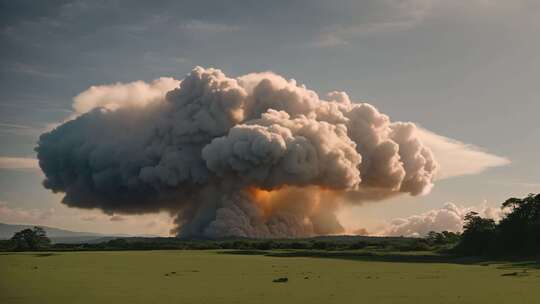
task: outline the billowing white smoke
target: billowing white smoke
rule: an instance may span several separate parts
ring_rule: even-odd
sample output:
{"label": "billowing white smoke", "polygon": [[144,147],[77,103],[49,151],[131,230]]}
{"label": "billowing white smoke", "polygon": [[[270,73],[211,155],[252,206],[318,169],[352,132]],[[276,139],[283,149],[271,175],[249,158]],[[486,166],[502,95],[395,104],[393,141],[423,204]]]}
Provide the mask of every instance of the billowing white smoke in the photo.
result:
{"label": "billowing white smoke", "polygon": [[429,211],[421,214],[403,218],[397,218],[391,221],[387,227],[377,233],[378,235],[397,236],[403,236],[418,237],[427,235],[431,231],[441,232],[442,231],[461,232],[463,227],[465,215],[472,211],[478,212],[483,217],[493,219],[497,221],[500,220],[504,213],[504,210],[483,205],[476,207],[462,207],[448,201],[442,208]]}
{"label": "billowing white smoke", "polygon": [[[416,126],[412,123],[393,122],[368,103],[352,103],[344,92],[331,92],[324,100],[304,86],[271,73],[250,74],[236,78],[229,78],[219,70],[196,67],[179,85],[164,96],[158,93],[179,83],[172,79],[161,79],[149,86],[135,83],[148,98],[126,93],[118,95],[107,86],[95,87],[77,97],[75,107],[78,112],[87,112],[41,136],[36,149],[41,167],[46,176],[44,185],[53,191],[65,193],[64,203],[78,208],[98,208],[109,213],[138,213],[168,211],[177,215],[178,233],[183,236],[208,236],[287,237],[337,233],[344,231],[334,214],[341,203],[381,199],[401,193],[416,195],[425,194],[431,189],[438,166],[430,150],[421,143]],[[99,98],[85,98],[98,92]]]}
{"label": "billowing white smoke", "polygon": [[85,113],[97,107],[101,107],[113,110],[122,107],[146,106],[151,103],[164,99],[164,93],[178,87],[180,81],[166,77],[161,77],[148,84],[142,81],[138,81],[126,84],[120,83],[109,85],[93,86],[75,97],[73,107],[77,114]]}

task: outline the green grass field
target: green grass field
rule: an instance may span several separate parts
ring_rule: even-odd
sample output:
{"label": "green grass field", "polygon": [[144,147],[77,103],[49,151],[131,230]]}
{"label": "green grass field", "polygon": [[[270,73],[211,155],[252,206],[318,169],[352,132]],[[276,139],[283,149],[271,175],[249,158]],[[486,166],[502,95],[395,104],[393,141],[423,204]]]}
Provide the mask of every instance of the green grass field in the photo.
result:
{"label": "green grass field", "polygon": [[[119,251],[113,252],[60,252],[48,254],[42,253],[0,253],[0,303],[191,303],[336,303],[340,302],[371,303],[540,303],[540,270],[526,265],[495,264],[487,265],[467,265],[451,263],[429,263],[361,260],[341,257],[273,257],[261,255],[224,254],[214,251]],[[275,283],[271,281],[280,277],[288,277],[288,283]]]}

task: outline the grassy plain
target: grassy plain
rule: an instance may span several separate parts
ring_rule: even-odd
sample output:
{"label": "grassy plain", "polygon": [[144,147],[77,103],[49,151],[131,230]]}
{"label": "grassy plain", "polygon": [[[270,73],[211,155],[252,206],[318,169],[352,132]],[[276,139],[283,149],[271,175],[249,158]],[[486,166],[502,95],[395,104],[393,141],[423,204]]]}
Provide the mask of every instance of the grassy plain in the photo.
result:
{"label": "grassy plain", "polygon": [[[231,254],[214,251],[117,251],[107,252],[4,253],[0,253],[0,303],[71,303],[281,303],[433,303],[540,303],[540,271],[535,264],[463,264],[448,262],[431,262],[408,261],[392,258],[371,260],[343,255],[306,257],[301,254],[285,257],[258,255]],[[273,279],[288,277],[287,283],[274,283]]]}

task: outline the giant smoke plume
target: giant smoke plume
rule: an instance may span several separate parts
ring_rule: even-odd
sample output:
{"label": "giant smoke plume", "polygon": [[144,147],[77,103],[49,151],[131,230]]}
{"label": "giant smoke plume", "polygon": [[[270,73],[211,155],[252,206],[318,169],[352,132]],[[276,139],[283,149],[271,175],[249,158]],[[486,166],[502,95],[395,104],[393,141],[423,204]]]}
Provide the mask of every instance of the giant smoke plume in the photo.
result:
{"label": "giant smoke plume", "polygon": [[430,191],[438,165],[431,152],[419,139],[417,126],[408,122],[393,122],[369,103],[351,102],[345,92],[331,92],[324,99],[302,85],[272,73],[256,73],[230,79],[219,70],[197,67],[172,90],[143,100],[136,95],[130,97],[132,101],[116,104],[103,101],[104,106],[95,108],[42,135],[36,149],[41,167],[45,175],[44,186],[52,191],[65,193],[63,203],[76,208],[98,208],[109,214],[135,214],[167,211],[176,215],[176,234],[187,237],[214,237],[233,236],[256,237],[292,237],[340,233],[345,230],[334,215],[341,205],[379,200],[403,193],[421,195]]}

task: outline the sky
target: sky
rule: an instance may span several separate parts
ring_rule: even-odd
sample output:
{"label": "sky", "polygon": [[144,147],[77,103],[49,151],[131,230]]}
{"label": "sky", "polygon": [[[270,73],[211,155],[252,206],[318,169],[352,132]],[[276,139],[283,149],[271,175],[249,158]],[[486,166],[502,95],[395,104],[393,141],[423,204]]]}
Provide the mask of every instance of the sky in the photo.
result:
{"label": "sky", "polygon": [[[1,1],[0,5],[0,193],[0,222],[37,224],[84,231],[167,235],[173,222],[167,214],[127,215],[106,215],[99,211],[69,208],[61,203],[62,194],[49,192],[40,184],[44,177],[38,168],[34,149],[39,135],[78,113],[73,106],[75,96],[93,86],[138,81],[150,82],[160,77],[184,78],[195,66],[220,68],[228,75],[238,76],[253,72],[270,71],[296,80],[322,95],[333,90],[347,91],[352,100],[368,101],[394,120],[412,121],[429,131],[426,140],[435,140],[442,135],[446,144],[441,154],[445,161],[462,169],[461,173],[436,181],[431,193],[418,197],[404,195],[380,202],[342,209],[338,215],[351,230],[386,231],[395,219],[449,210],[448,203],[466,208],[497,208],[507,197],[524,195],[540,190],[540,126],[537,121],[540,110],[540,39],[540,1],[470,0],[466,1],[418,0],[314,1],[101,1]],[[458,151],[476,151],[478,157],[468,158]]]}

